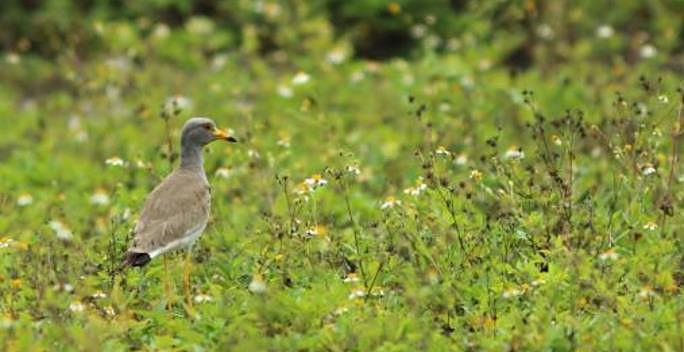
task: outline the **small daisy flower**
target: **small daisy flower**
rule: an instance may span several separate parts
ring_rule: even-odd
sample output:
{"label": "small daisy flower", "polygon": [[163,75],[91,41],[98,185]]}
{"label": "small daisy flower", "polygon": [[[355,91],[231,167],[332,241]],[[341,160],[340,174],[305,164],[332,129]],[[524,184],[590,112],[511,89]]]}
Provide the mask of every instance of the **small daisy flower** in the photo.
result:
{"label": "small daisy flower", "polygon": [[547,282],[543,279],[538,279],[533,281],[532,280],[531,284],[533,287],[537,287],[542,285],[546,283]]}
{"label": "small daisy flower", "polygon": [[455,164],[461,166],[465,165],[468,161],[468,158],[466,154],[462,153],[458,155],[454,161]]}
{"label": "small daisy flower", "polygon": [[333,313],[335,316],[339,316],[347,312],[348,312],[349,309],[346,307],[339,307],[333,311]]}
{"label": "small daisy flower", "polygon": [[658,227],[658,226],[655,222],[651,221],[643,225],[643,229],[650,231],[653,231],[657,229]]}
{"label": "small daisy flower", "polygon": [[614,261],[618,259],[619,258],[619,254],[612,248],[611,248],[604,252],[599,255],[599,259],[602,261],[606,261],[610,260]]}
{"label": "small daisy flower", "polygon": [[360,279],[356,273],[352,272],[351,272],[347,274],[347,275],[343,280],[343,282],[348,283],[355,283],[360,281]]}
{"label": "small daisy flower", "polygon": [[293,78],[292,81],[293,86],[294,85],[301,85],[305,84],[310,81],[310,75],[304,72],[299,71]]}
{"label": "small daisy flower", "polygon": [[165,102],[165,109],[169,109],[169,111],[176,110],[184,110],[190,107],[192,104],[191,100],[187,97],[179,94],[167,98]]}
{"label": "small daisy flower", "polygon": [[346,171],[350,174],[357,176],[360,175],[360,170],[358,166],[354,165],[349,165],[346,167]]}
{"label": "small daisy flower", "polygon": [[247,151],[247,155],[251,158],[255,159],[259,159],[260,158],[260,154],[256,150],[252,149],[250,149]]}
{"label": "small daisy flower", "polygon": [[606,38],[612,37],[614,33],[614,29],[609,25],[603,25],[599,26],[596,31],[596,33],[597,37],[605,39]]}
{"label": "small daisy flower", "polygon": [[657,173],[655,172],[657,171],[652,164],[648,163],[646,163],[641,167],[641,171],[642,175],[647,176]]}
{"label": "small daisy flower", "polygon": [[230,169],[229,169],[225,167],[219,167],[215,172],[215,176],[220,177],[225,179],[230,177]]}
{"label": "small daisy flower", "polygon": [[65,240],[70,240],[73,236],[73,234],[61,221],[57,220],[51,220],[48,225],[54,231],[56,236],[60,239]]}
{"label": "small daisy flower", "polygon": [[413,196],[417,197],[418,196],[422,193],[427,190],[427,186],[423,181],[422,177],[420,177],[417,181],[415,187],[411,187],[404,189],[404,193]]}
{"label": "small daisy flower", "polygon": [[639,52],[641,57],[645,59],[653,58],[657,55],[657,51],[655,47],[649,44],[646,44],[641,47]]}
{"label": "small daisy flower", "polygon": [[509,299],[517,297],[522,295],[523,293],[523,291],[521,289],[517,288],[513,287],[515,288],[510,288],[505,291],[502,293],[502,297],[505,299]]}
{"label": "small daisy flower", "polygon": [[307,184],[310,188],[315,189],[319,187],[325,186],[328,182],[327,180],[323,178],[320,174],[316,174],[304,180],[304,183]]}
{"label": "small daisy flower", "polygon": [[475,169],[473,170],[472,170],[469,176],[469,178],[476,182],[481,180],[482,178],[482,174],[479,170]]}
{"label": "small daisy flower", "polygon": [[541,24],[541,25],[537,27],[537,31],[536,31],[539,36],[540,37],[544,39],[549,39],[553,38],[554,34],[554,30],[553,29],[550,25],[546,24]]}
{"label": "small daisy flower", "polygon": [[136,167],[141,169],[146,168],[150,165],[146,163],[142,160],[138,159],[135,164]]}
{"label": "small daisy flower", "polygon": [[292,98],[294,95],[294,93],[292,89],[288,86],[284,85],[281,85],[277,87],[277,94],[282,97],[285,98]]}
{"label": "small daisy flower", "polygon": [[251,281],[248,286],[248,290],[253,293],[258,294],[262,294],[266,292],[266,284],[261,274],[254,274]]}
{"label": "small daisy flower", "polygon": [[105,312],[108,316],[112,317],[116,315],[116,311],[111,305],[104,308]]}
{"label": "small daisy flower", "polygon": [[309,184],[305,182],[301,182],[294,188],[294,192],[299,195],[301,195],[309,193],[313,191],[313,189]]}
{"label": "small daisy flower", "polygon": [[214,299],[210,296],[205,294],[197,294],[199,295],[195,295],[193,299],[195,303],[199,303],[212,302],[213,300]]}
{"label": "small daisy flower", "polygon": [[11,52],[6,55],[6,62],[13,65],[18,64],[21,60],[21,58],[18,53]]}
{"label": "small daisy flower", "polygon": [[105,205],[109,204],[109,197],[105,190],[103,189],[98,189],[91,195],[90,199],[90,203],[96,205]]}
{"label": "small daisy flower", "polygon": [[514,160],[523,159],[525,156],[524,152],[519,148],[513,148],[514,147],[511,148],[505,152],[504,157],[505,159]]}
{"label": "small daisy flower", "polygon": [[644,286],[639,292],[637,296],[641,299],[643,300],[647,300],[651,298],[653,298],[657,295],[655,291],[649,286]]}
{"label": "small daisy flower", "polygon": [[115,156],[105,160],[105,164],[109,166],[124,166],[125,163],[124,160],[116,156]]}
{"label": "small daisy flower", "polygon": [[353,300],[359,298],[365,297],[366,295],[366,291],[362,288],[354,288],[350,293],[348,297],[348,299]]}
{"label": "small daisy flower", "polygon": [[12,246],[15,241],[13,239],[9,238],[8,239],[0,240],[0,249],[7,248],[11,246]]}
{"label": "small daisy flower", "polygon": [[72,302],[69,306],[69,308],[72,312],[77,313],[83,312],[85,310],[85,306],[83,303],[79,302]]}
{"label": "small daisy flower", "polygon": [[30,194],[26,193],[22,194],[17,198],[16,204],[21,207],[29,205],[33,203],[33,198]]}
{"label": "small daisy flower", "polygon": [[561,145],[562,147],[562,141],[560,137],[556,135],[552,135],[554,136],[551,136],[551,140],[553,144],[560,147]]}
{"label": "small daisy flower", "polygon": [[667,104],[669,102],[669,98],[665,95],[661,95],[659,96],[658,97],[658,101],[659,101],[664,104]]}
{"label": "small daisy flower", "polygon": [[326,59],[329,63],[334,64],[339,64],[343,62],[346,58],[346,54],[343,48],[335,48],[327,54]]}
{"label": "small daisy flower", "polygon": [[308,229],[305,233],[305,237],[307,238],[320,237],[324,237],[327,233],[327,228],[323,225],[317,225]]}
{"label": "small daisy flower", "polygon": [[284,148],[289,148],[290,146],[290,138],[281,138],[275,143],[279,146],[280,146]]}
{"label": "small daisy flower", "polygon": [[385,209],[394,208],[395,206],[399,206],[401,205],[401,201],[392,196],[388,196],[381,205],[380,207],[381,209]]}
{"label": "small daisy flower", "polygon": [[91,295],[91,297],[94,299],[102,299],[107,297],[107,296],[104,292],[100,291],[98,291]]}
{"label": "small daisy flower", "polygon": [[435,151],[435,152],[437,155],[450,156],[451,154],[451,152],[447,150],[444,146],[439,146]]}

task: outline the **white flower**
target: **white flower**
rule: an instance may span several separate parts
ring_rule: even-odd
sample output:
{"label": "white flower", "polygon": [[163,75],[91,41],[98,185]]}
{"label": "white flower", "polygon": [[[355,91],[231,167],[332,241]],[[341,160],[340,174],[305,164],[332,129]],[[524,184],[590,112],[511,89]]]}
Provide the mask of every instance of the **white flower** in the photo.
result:
{"label": "white flower", "polygon": [[596,31],[596,35],[600,38],[607,38],[611,37],[614,33],[614,29],[609,25],[603,25],[599,26]]}
{"label": "white flower", "polygon": [[469,176],[469,178],[475,181],[477,181],[481,180],[482,176],[482,174],[479,170],[473,169],[475,170],[472,170]]}
{"label": "white flower", "polygon": [[346,58],[346,54],[344,50],[341,48],[338,48],[334,49],[328,53],[326,58],[329,63],[334,64],[339,64],[343,62]]}
{"label": "white flower", "polygon": [[538,279],[531,282],[531,285],[535,287],[545,284],[547,282],[543,279]]}
{"label": "white flower", "polygon": [[520,296],[524,293],[523,292],[521,289],[517,288],[510,288],[502,293],[502,297],[506,299],[508,299]]}
{"label": "white flower", "polygon": [[455,164],[461,166],[465,165],[467,163],[468,159],[467,155],[462,153],[458,155],[454,161]]}
{"label": "white flower", "polygon": [[280,96],[285,98],[289,98],[293,97],[294,94],[292,89],[288,86],[285,85],[281,85],[277,87],[277,92]]}
{"label": "white flower", "polygon": [[302,85],[310,81],[310,75],[304,72],[299,71],[293,78],[292,81],[293,86],[294,85]]}
{"label": "white flower", "polygon": [[124,166],[125,163],[124,160],[116,156],[112,157],[111,157],[105,160],[105,164],[111,166]]}
{"label": "white flower", "polygon": [[320,174],[316,174],[306,179],[303,182],[311,188],[314,189],[321,187],[327,184],[328,182],[327,180],[323,178]]}
{"label": "white flower", "polygon": [[92,298],[97,299],[102,299],[107,297],[107,296],[104,292],[100,291],[98,291],[93,294],[92,293]]}
{"label": "white flower", "polygon": [[211,68],[216,71],[217,71],[224,67],[228,60],[228,55],[224,53],[220,54],[218,54],[213,57],[211,61]]}
{"label": "white flower", "polygon": [[514,148],[510,148],[512,149],[507,150],[503,157],[506,159],[515,160],[519,159],[523,159],[525,155],[523,151],[520,149]]}
{"label": "white flower", "polygon": [[61,222],[58,220],[51,220],[48,225],[54,231],[56,236],[60,239],[65,240],[70,240],[73,236],[72,232]]}
{"label": "white flower", "polygon": [[346,277],[343,280],[343,282],[348,283],[352,283],[359,282],[360,280],[360,279],[356,273],[348,273]]}
{"label": "white flower", "polygon": [[21,58],[17,53],[11,52],[6,55],[6,59],[7,63],[12,64],[14,65],[19,63],[21,60]]}
{"label": "white flower", "polygon": [[305,237],[308,238],[312,238],[318,236],[325,236],[327,233],[327,229],[325,226],[321,225],[317,225],[308,229],[305,233]]}
{"label": "white flower", "polygon": [[165,108],[167,111],[180,110],[184,110],[190,107],[192,103],[190,99],[184,96],[180,95],[173,95],[175,96],[168,97],[165,102]]}
{"label": "white flower", "polygon": [[69,309],[73,312],[78,313],[83,312],[85,309],[85,305],[80,302],[74,302],[69,305]]}
{"label": "white flower", "polygon": [[417,25],[412,26],[410,30],[412,37],[416,38],[420,38],[424,36],[425,35],[427,31],[427,27],[426,26],[421,24],[417,24]]}
{"label": "white flower", "polygon": [[655,47],[649,44],[644,44],[640,49],[640,56],[643,58],[647,59],[655,57],[657,53],[657,51]]}
{"label": "white flower", "polygon": [[358,298],[360,298],[366,296],[366,291],[362,288],[356,288],[352,290],[348,297],[351,300]]}
{"label": "white flower", "polygon": [[651,231],[657,230],[658,226],[655,222],[651,221],[643,225],[643,229]]}
{"label": "white flower", "polygon": [[602,253],[599,255],[599,259],[602,261],[613,260],[613,261],[618,259],[619,258],[619,254],[612,248],[611,248],[606,251]]}
{"label": "white flower", "polygon": [[641,169],[642,175],[647,176],[654,174],[657,170],[650,164],[645,164]]}
{"label": "white flower", "polygon": [[392,208],[396,206],[400,206],[401,205],[401,201],[392,196],[390,196],[385,199],[385,201],[381,204],[380,208],[383,209],[387,209]]}
{"label": "white flower", "polygon": [[656,294],[649,286],[645,286],[639,291],[638,296],[641,299],[647,299],[652,298],[656,296]]}
{"label": "white flower", "polygon": [[219,167],[215,172],[215,176],[223,178],[228,178],[230,175],[230,169],[223,167]]}
{"label": "white flower", "polygon": [[256,150],[252,149],[250,149],[247,151],[247,155],[251,158],[255,159],[259,159],[260,158],[260,154]]}
{"label": "white flower", "polygon": [[259,274],[255,274],[252,279],[248,287],[248,290],[253,293],[257,294],[261,294],[266,292],[266,283],[264,282],[263,277]]}
{"label": "white flower", "polygon": [[106,192],[106,191],[102,189],[99,189],[95,191],[90,198],[90,203],[96,205],[107,205],[109,202],[109,197]]}
{"label": "white flower", "polygon": [[349,165],[346,167],[346,171],[351,174],[354,175],[358,176],[360,173],[360,169],[355,165]]}
{"label": "white flower", "polygon": [[284,148],[289,148],[290,146],[290,139],[288,138],[280,138],[276,143],[276,145],[280,146]]}
{"label": "white flower", "polygon": [[116,313],[115,309],[111,306],[108,306],[104,308],[105,312],[107,315],[112,317],[116,315]]}
{"label": "white flower", "polygon": [[422,178],[423,177],[419,178],[415,187],[411,187],[404,189],[404,193],[413,196],[418,196],[426,190],[427,190],[427,185],[423,182]]}
{"label": "white flower", "polygon": [[541,38],[545,39],[549,39],[553,38],[554,34],[554,30],[553,29],[550,25],[546,24],[542,24],[537,27],[537,33]]}
{"label": "white flower", "polygon": [[350,81],[353,83],[355,83],[360,81],[364,79],[365,75],[363,71],[354,71],[350,77]]}
{"label": "white flower", "polygon": [[347,312],[348,312],[349,309],[346,307],[340,307],[336,309],[333,312],[334,315],[339,316]]}
{"label": "white flower", "polygon": [[661,103],[666,104],[669,102],[669,98],[665,95],[660,95],[658,98],[658,99]]}
{"label": "white flower", "polygon": [[66,292],[73,292],[74,288],[73,285],[69,284],[70,283],[66,283],[62,285],[63,290]]}
{"label": "white flower", "polygon": [[29,194],[26,193],[21,195],[17,198],[16,204],[21,207],[29,205],[33,203],[33,197]]}
{"label": "white flower", "polygon": [[9,238],[8,239],[2,240],[0,242],[0,249],[4,248],[8,248],[14,242],[16,242],[13,239]]}
{"label": "white flower", "polygon": [[200,295],[195,295],[193,299],[196,303],[200,303],[211,302],[213,301],[213,298],[211,296],[203,294],[198,294]]}
{"label": "white flower", "polygon": [[451,152],[447,150],[444,146],[439,146],[435,151],[436,154],[438,155],[442,155],[447,156],[451,155]]}
{"label": "white flower", "polygon": [[154,28],[153,33],[152,31],[152,36],[159,39],[166,38],[170,33],[170,29],[167,25],[163,23],[158,23]]}

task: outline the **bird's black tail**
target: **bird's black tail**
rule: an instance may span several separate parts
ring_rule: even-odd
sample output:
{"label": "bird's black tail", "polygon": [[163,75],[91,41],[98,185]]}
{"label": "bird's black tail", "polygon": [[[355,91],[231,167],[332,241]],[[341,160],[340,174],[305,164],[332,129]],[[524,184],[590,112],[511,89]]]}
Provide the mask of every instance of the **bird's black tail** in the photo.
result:
{"label": "bird's black tail", "polygon": [[129,267],[127,266],[141,267],[145,265],[150,262],[151,258],[148,253],[131,252],[127,252],[124,257],[122,265],[122,268]]}

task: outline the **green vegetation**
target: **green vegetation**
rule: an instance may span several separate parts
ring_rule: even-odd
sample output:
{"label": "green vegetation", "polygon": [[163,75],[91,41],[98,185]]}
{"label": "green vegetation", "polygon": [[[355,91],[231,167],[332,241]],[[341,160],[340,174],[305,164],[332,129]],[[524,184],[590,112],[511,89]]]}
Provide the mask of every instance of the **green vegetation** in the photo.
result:
{"label": "green vegetation", "polygon": [[[684,351],[684,214],[684,169],[681,165],[684,51],[684,6],[681,1],[318,1],[196,1],[182,0],[123,2],[53,0],[30,5],[10,0],[0,5],[0,244],[0,351],[111,350],[367,351],[462,350],[649,350]],[[177,161],[179,127],[190,116],[208,116],[240,137],[242,144],[210,144],[204,161],[214,198],[211,222],[192,253],[192,307],[184,301],[181,279],[183,253],[168,255],[168,277],[160,257],[143,268],[116,273],[144,198]]]}

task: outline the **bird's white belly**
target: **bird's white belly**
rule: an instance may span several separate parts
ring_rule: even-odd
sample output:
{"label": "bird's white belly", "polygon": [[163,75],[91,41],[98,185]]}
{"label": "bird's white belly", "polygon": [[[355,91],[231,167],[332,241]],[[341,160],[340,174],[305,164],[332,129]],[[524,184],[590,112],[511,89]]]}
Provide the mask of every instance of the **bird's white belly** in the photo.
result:
{"label": "bird's white belly", "polygon": [[170,242],[165,245],[154,250],[148,253],[151,258],[158,256],[166,252],[190,247],[197,240],[204,230],[206,226],[206,223],[198,226],[190,231],[183,237]]}

